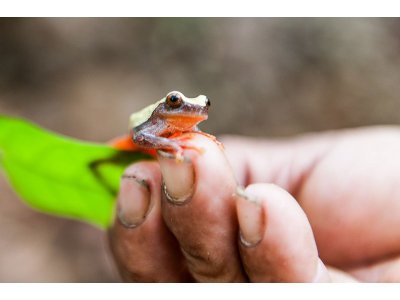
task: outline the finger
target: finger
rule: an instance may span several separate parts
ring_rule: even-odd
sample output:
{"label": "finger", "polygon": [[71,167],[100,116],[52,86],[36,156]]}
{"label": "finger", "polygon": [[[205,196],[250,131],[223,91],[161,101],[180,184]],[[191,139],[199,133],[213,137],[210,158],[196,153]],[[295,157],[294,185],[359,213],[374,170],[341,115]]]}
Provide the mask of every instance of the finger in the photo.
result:
{"label": "finger", "polygon": [[361,280],[365,282],[400,282],[400,254],[394,257],[377,263],[373,263],[366,266],[359,267],[348,270],[350,274]]}
{"label": "finger", "polygon": [[179,246],[173,236],[168,230],[161,216],[161,176],[158,164],[154,162],[141,162],[133,165],[126,170],[121,181],[120,193],[118,199],[117,217],[109,234],[110,243],[117,265],[124,280],[139,282],[179,282],[188,280],[188,274],[185,269],[182,256],[179,250]]}
{"label": "finger", "polygon": [[[397,229],[400,225],[400,204],[396,196],[400,191],[398,180],[400,173],[400,161],[396,159],[400,150],[399,128],[386,126],[345,130],[320,134],[311,134],[291,139],[262,141],[258,140],[229,137],[225,139],[226,152],[236,172],[246,174],[240,180],[246,184],[254,182],[272,182],[289,191],[298,201],[310,220],[319,249],[320,256],[327,264],[343,269],[379,260],[383,257],[393,256],[400,252],[400,233]],[[368,226],[372,219],[374,226]]]}
{"label": "finger", "polygon": [[259,139],[235,136],[225,136],[221,138],[225,146],[225,151],[239,184],[243,186],[258,182],[263,182],[274,183],[280,186],[292,194],[296,193],[301,187],[308,175],[319,161],[325,157],[326,153],[330,150],[337,139],[337,134],[332,132],[321,134],[310,134],[289,139]]}
{"label": "finger", "polygon": [[327,266],[327,269],[332,282],[337,283],[341,283],[350,282],[354,283],[357,282],[361,282],[351,274],[335,268]]}
{"label": "finger", "polygon": [[246,272],[252,282],[326,282],[330,280],[327,270],[319,258],[316,245],[311,228],[306,216],[294,198],[287,192],[275,185],[269,184],[252,184],[244,190],[238,190],[236,203],[241,235],[240,234],[239,246],[242,259]]}
{"label": "finger", "polygon": [[163,153],[159,153],[159,160],[164,181],[165,193],[162,204],[163,214],[166,223],[177,239],[179,243],[186,260],[188,268],[195,280],[203,282],[220,282],[245,281],[242,271],[236,242],[237,234],[237,221],[235,215],[235,207],[232,198],[236,185],[233,175],[222,151],[216,143],[203,135],[195,134],[189,142],[191,147],[195,147],[200,150],[184,150],[184,162]]}

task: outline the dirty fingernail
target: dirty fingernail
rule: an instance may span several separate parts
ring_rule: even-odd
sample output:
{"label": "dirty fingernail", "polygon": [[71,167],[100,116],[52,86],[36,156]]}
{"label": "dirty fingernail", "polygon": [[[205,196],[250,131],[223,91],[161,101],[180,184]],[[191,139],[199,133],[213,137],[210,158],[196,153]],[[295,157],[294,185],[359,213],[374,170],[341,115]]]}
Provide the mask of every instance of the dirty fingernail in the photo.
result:
{"label": "dirty fingernail", "polygon": [[240,239],[243,245],[249,247],[257,245],[261,240],[263,236],[264,232],[265,223],[264,212],[261,202],[257,200],[258,199],[247,194],[243,188],[239,187],[236,190],[236,205],[239,224],[240,232]]}
{"label": "dirty fingernail", "polygon": [[123,175],[122,177],[119,195],[118,198],[118,217],[121,223],[126,227],[131,228],[135,227],[139,225],[143,222],[145,218],[148,213],[150,206],[150,192],[149,187],[145,180],[138,179],[136,176],[130,175]]}
{"label": "dirty fingernail", "polygon": [[182,204],[192,196],[194,183],[194,172],[193,165],[190,159],[186,157],[180,157],[179,159],[173,155],[162,151],[158,151],[158,157],[160,165],[163,178],[164,193],[169,201],[175,204]]}

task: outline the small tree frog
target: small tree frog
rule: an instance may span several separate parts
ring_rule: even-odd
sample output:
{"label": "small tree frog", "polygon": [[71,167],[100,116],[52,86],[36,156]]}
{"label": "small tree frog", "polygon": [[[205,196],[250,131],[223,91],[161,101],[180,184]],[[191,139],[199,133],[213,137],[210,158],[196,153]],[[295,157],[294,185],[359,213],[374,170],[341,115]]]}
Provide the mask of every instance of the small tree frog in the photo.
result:
{"label": "small tree frog", "polygon": [[211,104],[209,99],[205,95],[200,95],[195,98],[190,98],[186,97],[180,92],[176,91],[172,91],[159,101],[131,115],[130,120],[131,137],[134,143],[140,147],[154,149],[170,150],[175,151],[180,156],[183,144],[178,139],[168,139],[188,132],[200,132],[197,125],[208,118],[208,110]]}

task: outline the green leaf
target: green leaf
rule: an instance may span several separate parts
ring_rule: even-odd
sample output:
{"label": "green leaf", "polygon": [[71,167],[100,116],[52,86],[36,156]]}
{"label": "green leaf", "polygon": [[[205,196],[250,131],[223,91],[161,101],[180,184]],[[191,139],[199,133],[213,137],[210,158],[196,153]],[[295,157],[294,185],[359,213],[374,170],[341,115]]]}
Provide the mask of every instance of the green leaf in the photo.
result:
{"label": "green leaf", "polygon": [[143,153],[116,150],[110,146],[79,141],[50,132],[23,120],[0,115],[0,163],[16,192],[31,206],[43,212],[85,221],[106,228],[112,223],[114,212],[114,206],[121,176],[126,166],[135,161],[151,158]]}

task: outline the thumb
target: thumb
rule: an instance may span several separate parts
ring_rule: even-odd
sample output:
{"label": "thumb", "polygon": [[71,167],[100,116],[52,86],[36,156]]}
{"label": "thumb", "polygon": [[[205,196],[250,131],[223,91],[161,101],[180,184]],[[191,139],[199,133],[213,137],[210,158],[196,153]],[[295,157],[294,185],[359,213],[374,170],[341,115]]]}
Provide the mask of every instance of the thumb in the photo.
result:
{"label": "thumb", "polygon": [[244,190],[238,190],[236,203],[240,232],[240,252],[246,272],[252,282],[331,282],[326,268],[319,258],[315,240],[309,223],[306,216],[294,198],[287,192],[275,185],[269,184],[254,184],[249,186]]}

